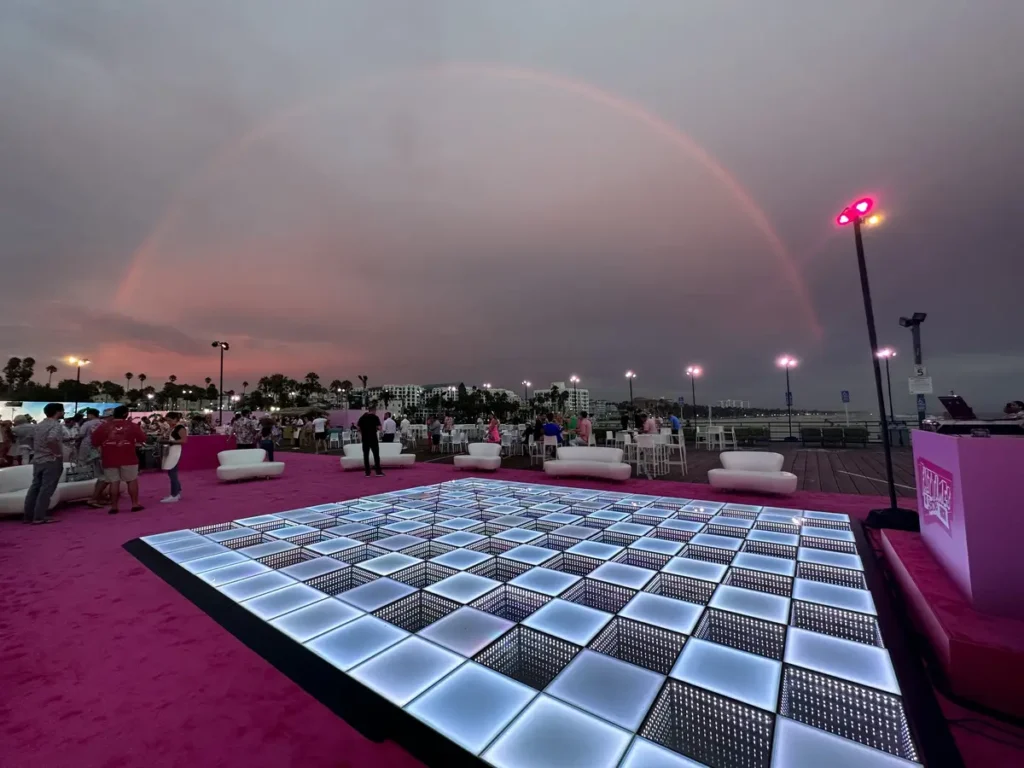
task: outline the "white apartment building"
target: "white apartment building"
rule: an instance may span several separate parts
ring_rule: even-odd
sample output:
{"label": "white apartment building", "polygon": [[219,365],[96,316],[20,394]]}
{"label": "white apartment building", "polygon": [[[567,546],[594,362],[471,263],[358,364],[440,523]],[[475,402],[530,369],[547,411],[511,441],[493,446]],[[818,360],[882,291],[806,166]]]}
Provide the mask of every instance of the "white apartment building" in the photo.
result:
{"label": "white apartment building", "polygon": [[577,412],[581,410],[585,410],[590,411],[590,397],[588,389],[578,387],[574,388],[571,382],[553,382],[548,386],[548,391],[553,387],[557,387],[560,392],[565,391],[570,395],[565,409],[570,412]]}
{"label": "white apartment building", "polygon": [[519,404],[521,400],[520,395],[514,391],[502,388],[491,388],[489,391],[494,395],[502,393],[507,397],[510,403]]}

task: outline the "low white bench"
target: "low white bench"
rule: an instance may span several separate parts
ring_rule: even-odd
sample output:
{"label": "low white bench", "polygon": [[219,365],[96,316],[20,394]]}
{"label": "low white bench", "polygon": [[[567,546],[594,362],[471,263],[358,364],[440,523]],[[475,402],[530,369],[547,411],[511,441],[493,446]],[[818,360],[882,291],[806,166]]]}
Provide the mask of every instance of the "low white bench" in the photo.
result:
{"label": "low white bench", "polygon": [[783,455],[771,452],[741,451],[729,451],[720,454],[722,468],[711,469],[708,473],[708,481],[713,487],[724,490],[747,491],[786,495],[796,491],[798,480],[796,475],[782,470],[784,459]]}
{"label": "low white bench", "polygon": [[219,464],[217,471],[217,478],[222,481],[233,481],[260,478],[267,478],[280,476],[285,470],[285,462],[273,462],[265,461],[266,453],[263,449],[240,449],[219,452],[217,456]]}
{"label": "low white bench", "polygon": [[488,471],[495,471],[501,467],[501,445],[494,443],[473,443],[468,445],[468,455],[455,455],[454,460],[455,466],[462,469],[474,469]]}
{"label": "low white bench", "polygon": [[617,448],[597,447],[558,447],[557,452],[557,459],[545,461],[543,470],[548,474],[554,476],[579,476],[621,481],[629,479],[632,472],[631,466],[623,461],[623,451]]}
{"label": "low white bench", "polygon": [[[33,477],[32,464],[0,468],[0,515],[23,515],[25,499]],[[92,496],[95,486],[95,479],[66,482],[66,476],[71,464],[65,463],[65,468],[60,481],[52,496],[49,508],[52,509],[62,502],[84,501]]]}
{"label": "low white bench", "polygon": [[[402,454],[402,443],[379,443],[380,464],[382,468],[387,467],[391,468],[409,466],[415,463],[415,453]],[[343,447],[344,455],[339,459],[342,470],[364,469],[364,462],[362,448],[362,444],[348,444]],[[371,453],[371,466],[373,458]]]}

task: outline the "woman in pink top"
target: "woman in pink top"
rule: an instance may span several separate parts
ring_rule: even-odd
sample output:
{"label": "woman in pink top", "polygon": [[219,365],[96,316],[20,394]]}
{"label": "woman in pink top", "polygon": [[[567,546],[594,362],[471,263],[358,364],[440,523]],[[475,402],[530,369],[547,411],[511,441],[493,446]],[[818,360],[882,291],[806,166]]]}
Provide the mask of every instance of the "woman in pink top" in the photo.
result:
{"label": "woman in pink top", "polygon": [[487,432],[487,441],[493,443],[500,443],[499,422],[495,415],[492,414],[489,421]]}
{"label": "woman in pink top", "polygon": [[655,419],[653,415],[648,414],[647,418],[644,424],[644,434],[657,434],[657,424]]}

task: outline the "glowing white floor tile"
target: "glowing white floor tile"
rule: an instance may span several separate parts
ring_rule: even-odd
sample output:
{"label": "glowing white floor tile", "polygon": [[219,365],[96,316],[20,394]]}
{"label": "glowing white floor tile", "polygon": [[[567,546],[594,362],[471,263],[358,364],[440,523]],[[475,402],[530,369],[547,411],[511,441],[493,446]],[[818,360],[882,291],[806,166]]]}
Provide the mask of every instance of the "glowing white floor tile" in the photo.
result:
{"label": "glowing white floor tile", "polygon": [[792,598],[805,601],[818,603],[869,614],[876,615],[875,605],[869,591],[797,578],[794,582]]}
{"label": "glowing white floor tile", "polygon": [[643,508],[642,511],[644,516],[649,518],[656,519],[668,520],[674,517],[675,513],[673,510],[667,509],[655,508]]}
{"label": "glowing white floor tile", "polygon": [[413,520],[400,520],[381,527],[381,531],[393,534],[414,534],[418,531],[426,530],[430,527],[427,524]]}
{"label": "glowing white floor tile", "polygon": [[759,513],[764,509],[761,506],[736,503],[727,503],[723,509],[722,513],[726,514],[730,511],[742,512],[755,514]]}
{"label": "glowing white floor tile", "polygon": [[388,537],[372,542],[374,546],[387,551],[396,552],[425,542],[426,540],[420,537],[408,534],[399,534]]}
{"label": "glowing white floor tile", "polygon": [[748,552],[739,552],[732,561],[732,566],[747,569],[760,571],[792,577],[796,569],[796,564],[792,559],[757,554]]}
{"label": "glowing white floor tile", "polygon": [[777,508],[767,508],[758,515],[758,521],[782,523],[792,525],[800,525],[802,522],[802,512],[799,510],[792,510]]}
{"label": "glowing white floor tile", "polygon": [[327,598],[323,592],[303,584],[296,584],[241,602],[242,606],[265,621],[269,620]]}
{"label": "glowing white floor tile", "polygon": [[533,689],[474,662],[467,662],[407,706],[407,711],[471,753],[478,755],[537,694]]}
{"label": "glowing white floor tile", "polygon": [[534,523],[534,518],[517,515],[504,515],[490,520],[489,524],[495,526],[501,526],[507,528],[514,528],[526,526]]}
{"label": "glowing white floor tile", "polygon": [[676,530],[684,532],[696,534],[704,528],[705,523],[682,519],[668,519],[658,525],[658,529],[665,529]]}
{"label": "glowing white floor tile", "polygon": [[550,536],[557,536],[581,541],[597,537],[602,532],[597,528],[591,528],[580,525],[565,525],[550,532]]}
{"label": "glowing white floor tile", "polygon": [[559,595],[575,583],[581,580],[579,576],[541,567],[536,567],[520,575],[508,583],[513,586],[519,587],[543,594],[553,596]]}
{"label": "glowing white floor tile", "polygon": [[692,633],[704,610],[704,606],[645,592],[641,592],[631,599],[629,603],[620,611],[618,615],[688,635]]}
{"label": "glowing white floor tile", "polygon": [[778,717],[776,722],[771,768],[860,768],[910,768],[921,765],[784,717]]}
{"label": "glowing white floor tile", "polygon": [[618,533],[628,536],[644,537],[654,530],[653,526],[629,522],[618,522],[606,528],[606,532]]}
{"label": "glowing white floor tile", "polygon": [[550,513],[538,518],[537,522],[547,524],[545,527],[552,525],[560,526],[573,524],[583,519],[583,516],[565,513]]}
{"label": "glowing white floor tile", "polygon": [[607,561],[614,557],[623,551],[623,547],[600,542],[590,541],[584,541],[574,545],[566,550],[566,554],[574,554],[600,560]]}
{"label": "glowing white floor tile", "polygon": [[306,643],[305,647],[315,652],[337,668],[345,671],[411,635],[406,632],[384,621],[372,616],[363,616],[317,637]]}
{"label": "glowing white floor tile", "polygon": [[676,555],[681,549],[685,545],[681,542],[666,539],[643,537],[631,543],[628,548],[642,550],[672,556]]}
{"label": "glowing white floor tile", "polygon": [[837,567],[863,571],[863,564],[859,556],[852,554],[814,548],[801,547],[798,552],[798,561]]}
{"label": "glowing white floor tile", "polygon": [[164,547],[171,543],[187,539],[203,539],[202,535],[187,529],[173,531],[140,537],[142,540],[158,551],[162,552],[167,551]]}
{"label": "glowing white floor tile", "polygon": [[298,581],[305,581],[343,569],[347,567],[345,563],[330,557],[318,557],[280,569],[280,572]]}
{"label": "glowing white floor tile", "polygon": [[439,543],[454,547],[465,547],[483,540],[486,537],[482,535],[465,531],[457,531],[441,536],[434,540]]}
{"label": "glowing white floor tile", "polygon": [[197,545],[164,553],[165,557],[176,563],[181,564],[189,561],[233,551],[226,547],[201,539]]}
{"label": "glowing white floor tile", "polygon": [[643,589],[658,572],[647,569],[616,562],[605,562],[589,574],[589,578],[603,581],[636,590]]}
{"label": "glowing white floor tile", "polygon": [[498,768],[613,768],[618,765],[632,735],[626,731],[545,695],[540,695],[528,706],[483,754],[483,758]]}
{"label": "glowing white floor tile", "polygon": [[206,535],[207,539],[212,542],[226,545],[229,542],[255,536],[262,536],[259,532],[246,528],[234,528],[226,531],[219,531]]}
{"label": "glowing white floor tile", "polygon": [[521,528],[512,528],[498,533],[493,538],[521,544],[529,543],[544,536],[544,532],[535,530],[529,530]]}
{"label": "glowing white floor tile", "polygon": [[882,648],[791,627],[788,632],[784,659],[786,663],[818,671],[831,676],[851,681],[899,695],[900,690],[888,652]]}
{"label": "glowing white floor tile", "polygon": [[363,611],[371,612],[391,603],[416,591],[412,586],[383,577],[359,586],[338,595],[339,599]]}
{"label": "glowing white floor tile", "polygon": [[252,598],[271,591],[295,584],[294,580],[276,571],[273,571],[227,584],[218,588],[220,592],[238,602]]}
{"label": "glowing white floor tile", "polygon": [[712,518],[708,524],[718,525],[746,530],[750,529],[754,526],[754,521],[745,518],[731,517],[723,513]]}
{"label": "glowing white floor tile", "polygon": [[197,574],[231,565],[249,562],[252,562],[243,555],[229,550],[218,554],[181,563],[183,569],[191,573]]}
{"label": "glowing white floor tile", "polygon": [[482,552],[464,549],[456,549],[431,559],[430,562],[453,569],[462,571],[478,565],[488,560],[492,559],[492,557]]}
{"label": "glowing white floor tile", "polygon": [[546,604],[521,622],[521,624],[581,646],[587,645],[612,618],[612,614],[585,606],[556,598]]}
{"label": "glowing white floor tile", "polygon": [[620,726],[634,731],[639,727],[665,679],[663,675],[600,653],[585,649],[577,655],[546,689],[546,693]]}
{"label": "glowing white floor tile", "polygon": [[669,561],[663,568],[661,572],[714,582],[721,582],[729,568],[725,565],[683,557],[676,557]]}
{"label": "glowing white floor tile", "polygon": [[449,577],[427,587],[427,591],[463,604],[468,603],[501,586],[501,582],[478,575],[463,572]]}
{"label": "glowing white floor tile", "polygon": [[706,768],[705,764],[693,761],[673,751],[640,737],[636,737],[619,768]]}
{"label": "glowing white floor tile", "polygon": [[788,623],[790,599],[782,596],[752,590],[724,585],[720,585],[716,590],[710,601],[709,606],[779,623]]}
{"label": "glowing white floor tile", "polygon": [[266,535],[274,539],[287,540],[303,537],[312,534],[316,534],[320,530],[310,526],[298,525],[291,525],[266,532]]}
{"label": "glowing white floor tile", "polygon": [[452,518],[436,524],[438,528],[455,531],[466,530],[483,527],[483,521],[475,520],[464,518]]}
{"label": "glowing white floor tile", "polygon": [[672,677],[769,711],[775,711],[782,668],[780,662],[725,646],[691,637],[687,642],[671,673]]}
{"label": "glowing white floor tile", "polygon": [[751,530],[746,537],[748,541],[759,541],[782,545],[795,547],[799,545],[799,536],[795,534],[789,534],[773,531]]}
{"label": "glowing white floor tile", "polygon": [[205,572],[198,577],[210,585],[217,587],[264,573],[270,572],[271,568],[251,560],[247,560],[244,562]]}
{"label": "glowing white floor tile", "polygon": [[555,514],[560,513],[567,509],[567,505],[547,502],[534,505],[530,508],[549,514]]}
{"label": "glowing white floor tile", "polygon": [[236,551],[251,559],[258,559],[281,553],[298,550],[298,546],[294,544],[284,541],[271,541],[243,548]]}
{"label": "glowing white floor tile", "polygon": [[726,505],[721,502],[711,502],[696,500],[682,508],[689,512],[696,512],[706,514],[715,514]]}
{"label": "glowing white floor tile", "polygon": [[234,520],[233,522],[243,527],[254,527],[272,524],[281,524],[281,519],[275,515],[260,515]]}
{"label": "glowing white floor tile", "polygon": [[345,537],[339,537],[325,540],[304,546],[304,550],[323,556],[331,556],[348,549],[352,549],[361,546],[364,542]]}
{"label": "glowing white floor tile", "polygon": [[403,706],[465,661],[463,657],[414,636],[405,639],[352,669],[349,674],[393,703]]}
{"label": "glowing white floor tile", "polygon": [[463,606],[420,631],[419,635],[466,657],[474,656],[514,626],[513,622],[468,606]]}
{"label": "glowing white floor tile", "polygon": [[612,511],[614,510],[602,510],[587,515],[587,518],[599,521],[607,522],[612,524],[625,521],[631,516],[627,513]]}
{"label": "glowing white floor tile", "polygon": [[382,576],[387,576],[423,562],[420,559],[396,552],[390,553],[367,560],[358,564],[357,568]]}
{"label": "glowing white floor tile", "polygon": [[825,520],[839,522],[849,522],[850,519],[848,515],[839,513],[834,513],[815,511],[803,511],[803,516],[809,520]]}
{"label": "glowing white floor tile", "polygon": [[324,533],[337,537],[342,537],[357,538],[362,535],[376,531],[374,527],[359,523],[346,523],[326,529],[325,528]]}
{"label": "glowing white floor tile", "polygon": [[[516,505],[510,504],[498,504],[487,509],[486,511],[491,514],[497,516],[516,515],[522,508]],[[491,499],[492,503],[495,499]]]}
{"label": "glowing white floor tile", "polygon": [[744,540],[736,537],[705,533],[701,533],[694,536],[689,543],[693,545],[711,547],[727,550],[738,551]]}
{"label": "glowing white floor tile", "polygon": [[855,541],[852,531],[846,530],[816,527],[805,523],[800,531],[803,536],[807,536],[838,541],[851,542]]}
{"label": "glowing white floor tile", "polygon": [[539,565],[559,555],[558,551],[531,545],[521,545],[500,554],[498,557],[516,561],[532,565]]}
{"label": "glowing white floor tile", "polygon": [[366,614],[361,611],[337,599],[326,599],[314,603],[271,620],[270,624],[296,641],[302,643],[351,621]]}

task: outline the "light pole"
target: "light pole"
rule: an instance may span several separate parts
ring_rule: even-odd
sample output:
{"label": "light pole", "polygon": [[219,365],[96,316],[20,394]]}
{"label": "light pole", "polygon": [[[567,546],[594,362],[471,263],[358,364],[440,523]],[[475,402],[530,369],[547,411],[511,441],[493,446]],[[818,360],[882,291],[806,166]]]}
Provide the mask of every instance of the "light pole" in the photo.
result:
{"label": "light pole", "polygon": [[73,415],[77,415],[78,405],[78,391],[80,387],[81,375],[81,368],[91,362],[87,359],[72,357],[67,358],[68,363],[76,366],[76,391],[75,396],[76,398]]}
{"label": "light pole", "polygon": [[523,380],[522,384],[524,388],[524,402],[527,403],[529,402],[529,389],[531,385],[531,382],[527,380]]}
{"label": "light pole", "polygon": [[788,426],[788,435],[785,439],[786,442],[795,442],[797,438],[793,436],[792,425],[792,406],[793,400],[790,383],[790,369],[799,363],[794,357],[787,355],[783,355],[777,361],[777,365],[785,369],[786,381],[786,391],[785,396],[787,408]]}
{"label": "light pole", "polygon": [[[839,226],[853,225],[858,267],[864,305],[879,410],[890,506],[883,510],[872,510],[866,523],[875,527],[890,527],[908,530],[919,530],[919,520],[916,513],[898,508],[893,472],[891,449],[888,430],[885,420],[885,400],[882,386],[879,351],[862,236],[862,223],[874,206],[872,198],[861,198],[843,210],[836,219]],[[873,216],[868,220],[871,225],[879,223],[881,219]]]}
{"label": "light pole", "polygon": [[223,412],[223,394],[224,372],[224,352],[230,349],[230,343],[222,341],[213,341],[211,347],[220,348],[220,373],[218,393],[218,426],[222,426]]}
{"label": "light pole", "polygon": [[579,411],[579,406],[578,391],[577,386],[580,381],[580,378],[574,374],[570,376],[570,381],[573,385],[573,410]]}
{"label": "light pole", "polygon": [[691,406],[693,410],[694,422],[696,425],[697,417],[695,394],[695,379],[703,374],[701,366],[689,366],[686,370],[686,374],[690,378],[691,384],[691,391],[692,399]]}
{"label": "light pole", "polygon": [[636,377],[636,373],[631,370],[628,370],[625,375],[627,379],[629,384],[630,405],[631,409],[633,405],[633,381]]}
{"label": "light pole", "polygon": [[891,384],[890,365],[890,359],[897,355],[896,351],[890,347],[879,349],[876,355],[879,359],[884,359],[888,392],[889,408],[889,423],[894,425],[894,408]]}
{"label": "light pole", "polygon": [[[912,333],[912,337],[914,357],[914,363],[919,369],[923,369],[922,351],[921,346],[920,327],[927,317],[926,313],[914,312],[911,317],[900,317],[899,322],[902,327],[910,328]],[[925,402],[925,398],[923,394],[918,394],[917,399],[918,427],[922,428],[926,413]]]}

